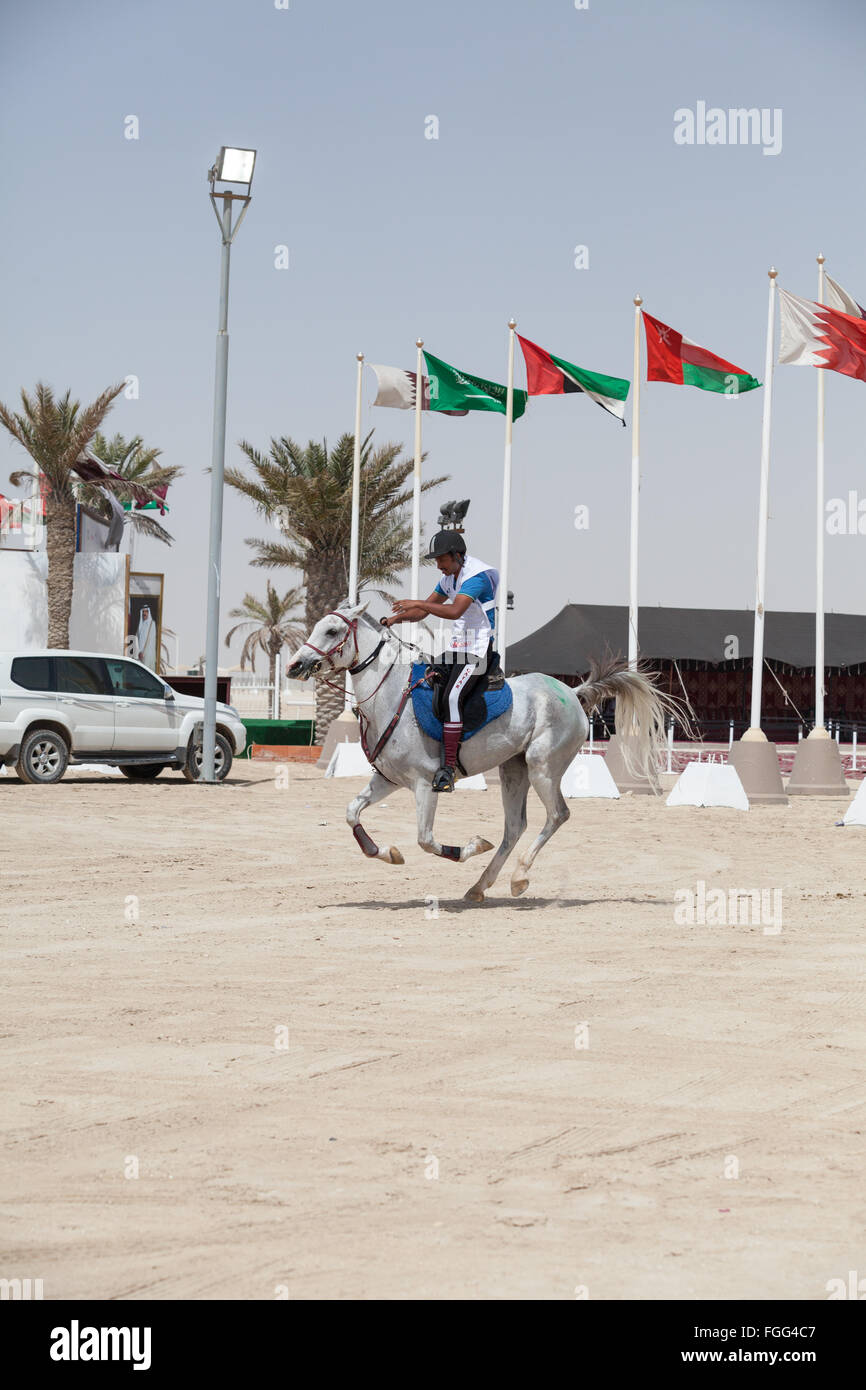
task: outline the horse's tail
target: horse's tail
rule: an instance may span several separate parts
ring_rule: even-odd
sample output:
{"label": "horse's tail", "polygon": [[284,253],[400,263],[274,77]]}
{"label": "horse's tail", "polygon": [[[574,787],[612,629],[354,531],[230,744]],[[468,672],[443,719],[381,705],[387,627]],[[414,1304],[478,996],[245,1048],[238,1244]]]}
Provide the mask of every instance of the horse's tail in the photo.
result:
{"label": "horse's tail", "polygon": [[637,669],[630,669],[626,660],[608,655],[602,662],[590,661],[589,679],[576,688],[575,692],[588,714],[605,699],[616,699],[616,725],[618,733],[622,736],[620,746],[628,772],[632,777],[647,777],[654,788],[658,790],[658,763],[665,746],[665,716],[670,715],[680,724],[687,738],[696,737],[692,722],[693,711],[680,700],[659,690],[655,673],[639,665]]}

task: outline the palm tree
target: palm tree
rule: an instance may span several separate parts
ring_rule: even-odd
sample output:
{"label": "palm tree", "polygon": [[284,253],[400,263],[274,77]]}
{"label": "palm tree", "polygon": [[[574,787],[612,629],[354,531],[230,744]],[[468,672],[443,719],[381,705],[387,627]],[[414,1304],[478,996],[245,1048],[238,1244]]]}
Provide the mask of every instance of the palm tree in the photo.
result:
{"label": "palm tree", "polygon": [[[343,434],[333,449],[311,440],[304,449],[288,437],[272,438],[268,455],[244,441],[239,445],[252,466],[252,477],[235,467],[227,469],[225,481],[251,500],[268,520],[278,524],[285,538],[279,541],[252,539],[247,541],[257,552],[252,565],[268,568],[286,566],[303,571],[306,587],[305,623],[308,631],[325,612],[336,607],[348,592],[354,435]],[[362,442],[360,454],[360,515],[359,584],[391,584],[411,562],[411,527],[408,512],[412,491],[403,485],[413,472],[413,461],[401,456],[402,445],[388,442],[373,449],[371,431]],[[317,741],[323,742],[329,726],[344,705],[342,690],[319,684],[317,690]],[[438,476],[421,484],[424,491],[441,485],[447,478]]]}
{"label": "palm tree", "polygon": [[[84,407],[67,392],[57,400],[51,387],[39,382],[32,396],[21,390],[22,413],[14,413],[0,401],[0,421],[29,454],[46,479],[45,514],[47,561],[48,646],[69,647],[69,619],[72,599],[77,491],[78,486],[74,465],[99,428],[125,383],[108,388],[91,404]],[[28,470],[19,470],[9,476],[14,487],[39,475]]]}
{"label": "palm tree", "polygon": [[226,647],[241,629],[253,629],[246,634],[241,653],[241,671],[245,669],[247,661],[254,670],[255,655],[258,650],[266,652],[269,660],[269,683],[273,690],[276,684],[276,659],[284,646],[296,647],[302,643],[305,632],[300,622],[292,621],[301,602],[301,588],[289,589],[282,598],[268,579],[264,603],[248,592],[241,606],[230,611],[229,616],[244,620],[228,631],[225,641]]}
{"label": "palm tree", "polygon": [[[137,436],[128,441],[118,433],[110,440],[97,431],[90,446],[91,452],[110,468],[135,485],[125,488],[116,483],[111,489],[122,503],[140,501],[143,489],[152,494],[155,489],[167,487],[183,472],[178,465],[157,465],[156,460],[162,455],[159,448],[145,448],[142,438]],[[79,492],[79,500],[92,517],[108,522],[111,518],[110,510],[101,484],[82,483]],[[133,509],[127,515],[127,522],[139,533],[170,545],[173,539],[171,535],[155,518],[152,513]]]}

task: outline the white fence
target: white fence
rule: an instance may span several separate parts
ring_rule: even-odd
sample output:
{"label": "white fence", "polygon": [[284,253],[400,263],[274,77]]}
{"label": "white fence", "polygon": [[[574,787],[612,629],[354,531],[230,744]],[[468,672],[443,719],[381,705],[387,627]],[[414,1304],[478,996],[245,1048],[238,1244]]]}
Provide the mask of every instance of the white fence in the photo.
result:
{"label": "white fence", "polygon": [[[259,673],[249,672],[231,672],[231,703],[243,717],[272,718],[274,688]],[[279,684],[279,710],[276,717],[287,720],[311,720],[315,718],[315,696],[313,686],[299,681],[283,679]]]}

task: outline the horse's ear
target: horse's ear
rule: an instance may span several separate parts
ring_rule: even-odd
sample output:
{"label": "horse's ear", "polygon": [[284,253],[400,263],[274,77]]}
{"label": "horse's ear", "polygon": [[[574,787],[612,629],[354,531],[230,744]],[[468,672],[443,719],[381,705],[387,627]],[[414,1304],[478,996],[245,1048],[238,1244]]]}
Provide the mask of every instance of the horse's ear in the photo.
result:
{"label": "horse's ear", "polygon": [[340,611],[344,613],[350,619],[355,620],[364,614],[369,605],[369,600],[365,600],[353,606],[346,605],[344,608],[342,605]]}

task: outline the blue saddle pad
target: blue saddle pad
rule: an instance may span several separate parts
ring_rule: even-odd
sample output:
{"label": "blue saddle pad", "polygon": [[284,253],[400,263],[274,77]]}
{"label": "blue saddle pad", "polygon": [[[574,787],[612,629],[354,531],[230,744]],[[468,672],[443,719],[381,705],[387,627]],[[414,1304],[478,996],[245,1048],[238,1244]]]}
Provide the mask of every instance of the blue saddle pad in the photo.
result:
{"label": "blue saddle pad", "polygon": [[[433,688],[425,683],[412,691],[412,696],[414,712],[420,726],[427,735],[438,741],[442,741],[443,729],[442,723],[433,713]],[[476,732],[506,712],[512,705],[512,691],[507,681],[501,690],[484,694],[486,714],[483,722],[464,732],[463,741],[468,740]],[[426,667],[424,663],[415,663],[412,667],[412,682],[422,679]]]}

